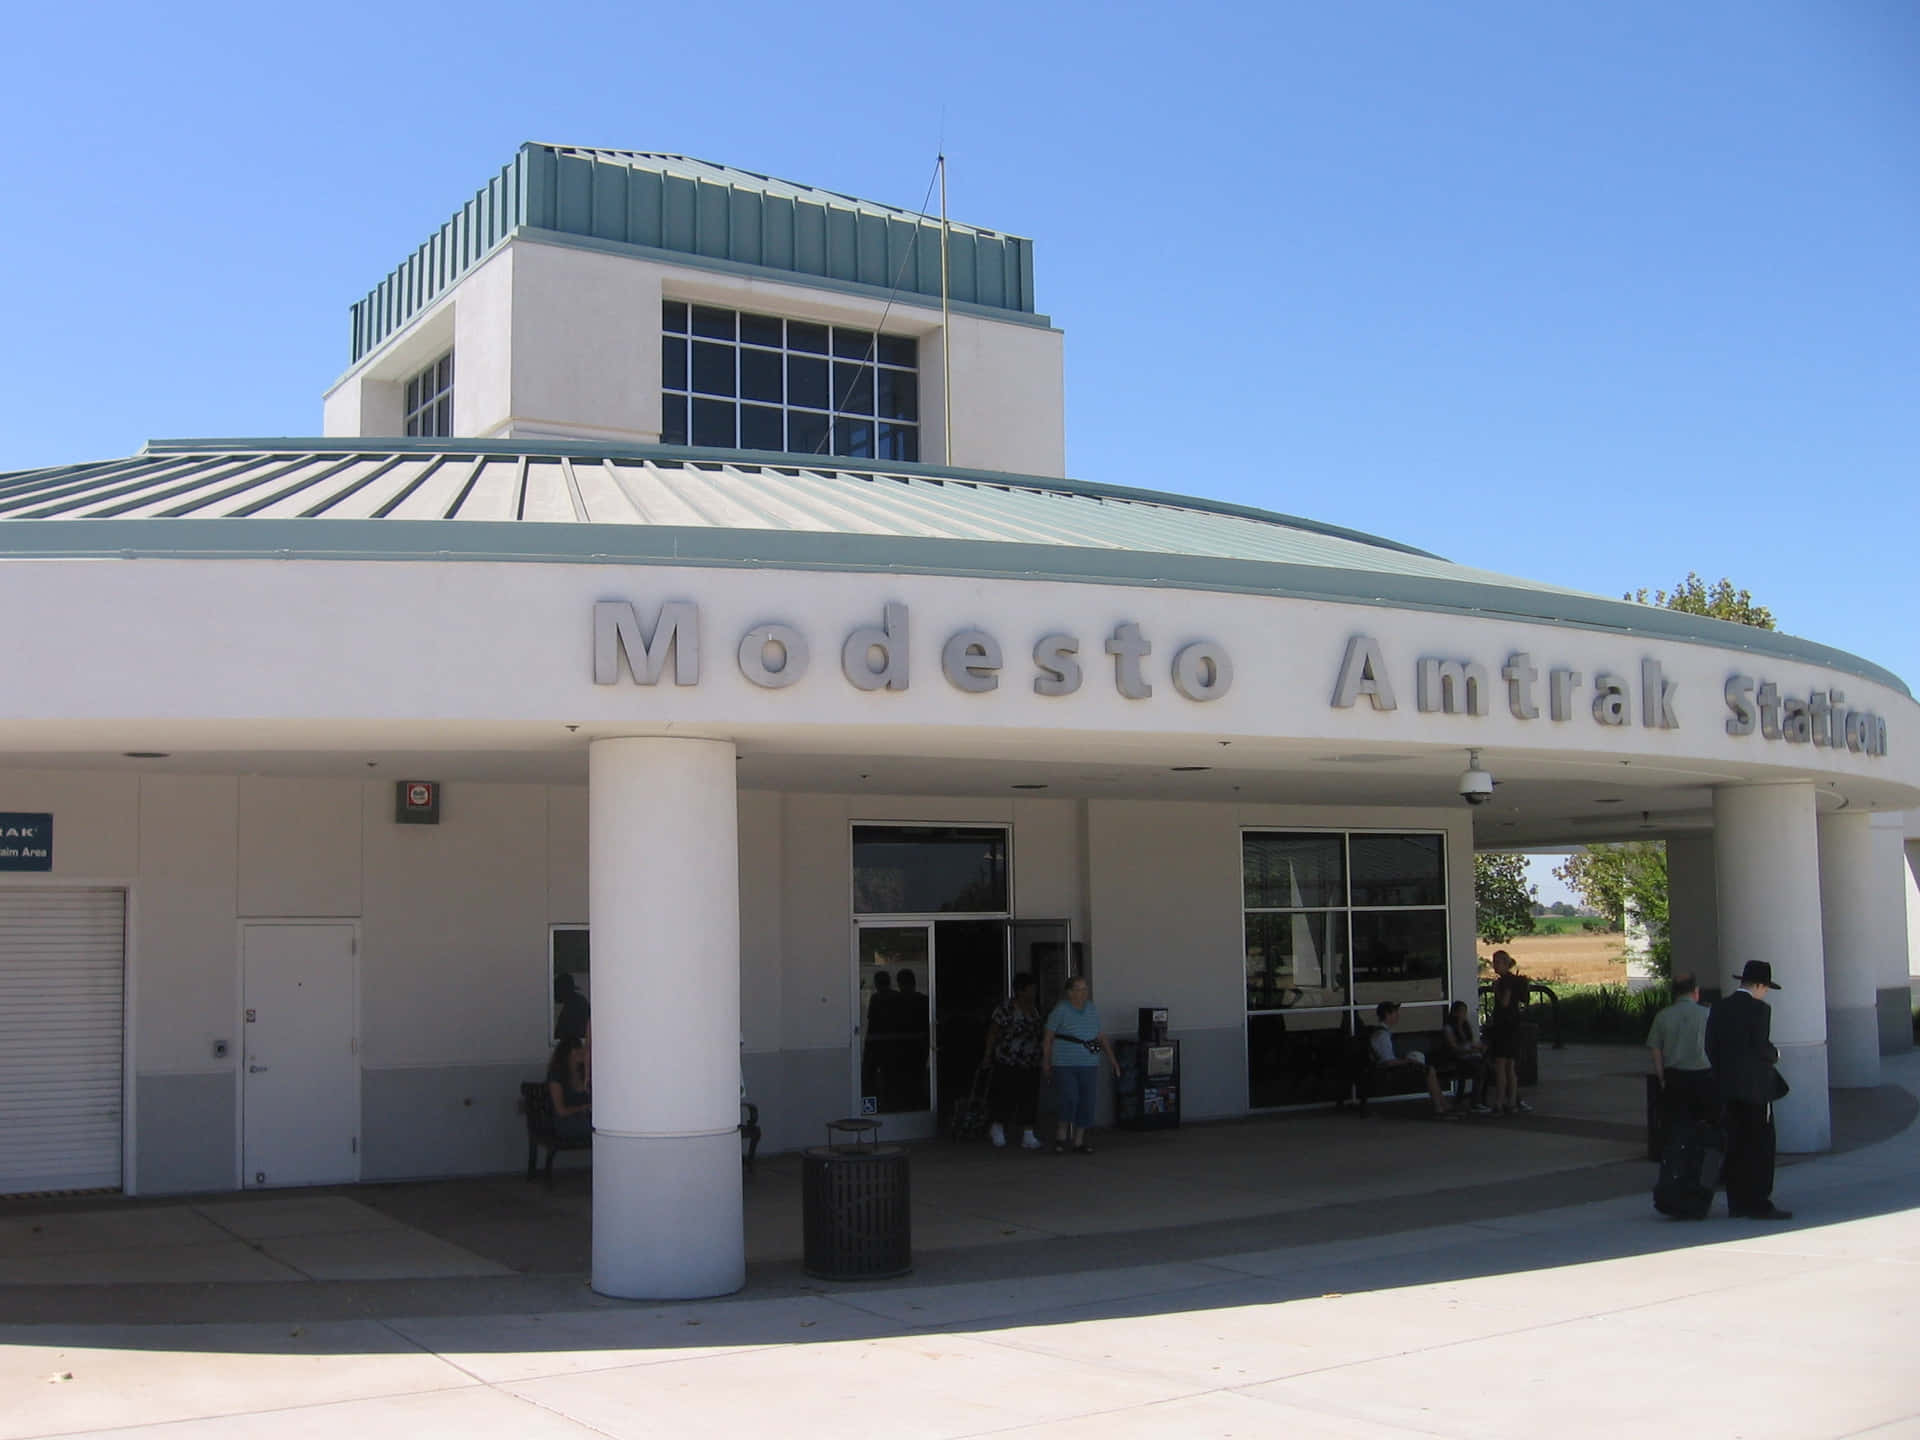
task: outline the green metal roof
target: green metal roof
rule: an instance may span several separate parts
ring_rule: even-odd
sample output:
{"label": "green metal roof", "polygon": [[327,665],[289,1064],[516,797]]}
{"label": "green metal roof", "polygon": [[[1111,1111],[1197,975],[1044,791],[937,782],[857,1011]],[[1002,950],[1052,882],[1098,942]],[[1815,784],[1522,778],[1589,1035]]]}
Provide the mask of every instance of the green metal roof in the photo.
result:
{"label": "green metal roof", "polygon": [[[527,143],[499,173],[351,310],[351,358],[355,364],[425,309],[490,252],[515,235],[600,248],[618,247],[680,263],[764,273],[829,286],[933,298],[940,296],[940,227],[938,221],[914,212],[679,155]],[[1031,240],[954,223],[949,238],[949,292],[960,309],[1036,323]]]}
{"label": "green metal roof", "polygon": [[1255,593],[1561,624],[1777,656],[1861,676],[1907,693],[1897,676],[1856,656],[1794,637],[1636,603],[1597,597],[1454,564],[1422,550],[1355,531],[1247,507],[1085,482],[838,458],[546,441],[276,439],[156,441],[126,459],[0,474],[0,558],[68,556],[240,556],[612,563],[949,574]]}

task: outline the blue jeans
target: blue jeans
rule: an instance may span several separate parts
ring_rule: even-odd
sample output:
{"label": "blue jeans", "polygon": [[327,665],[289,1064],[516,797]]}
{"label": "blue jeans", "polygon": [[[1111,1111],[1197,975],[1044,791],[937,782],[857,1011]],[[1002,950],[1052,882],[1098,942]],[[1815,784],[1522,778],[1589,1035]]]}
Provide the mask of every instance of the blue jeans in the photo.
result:
{"label": "blue jeans", "polygon": [[1096,1110],[1100,1069],[1098,1065],[1070,1066],[1056,1066],[1052,1069],[1058,1117],[1061,1123],[1081,1128],[1090,1127],[1094,1122]]}

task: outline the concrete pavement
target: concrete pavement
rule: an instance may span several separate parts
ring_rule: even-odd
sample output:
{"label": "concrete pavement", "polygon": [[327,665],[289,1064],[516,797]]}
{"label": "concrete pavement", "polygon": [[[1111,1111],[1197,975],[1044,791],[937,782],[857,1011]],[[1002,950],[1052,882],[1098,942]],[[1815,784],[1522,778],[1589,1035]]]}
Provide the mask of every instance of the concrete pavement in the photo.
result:
{"label": "concrete pavement", "polygon": [[[748,1291],[735,1300],[664,1306],[605,1302],[503,1219],[527,1191],[481,1192],[464,1227],[440,1186],[260,1196],[101,1211],[0,1213],[0,1265],[41,1260],[9,1226],[55,1225],[75,1278],[108,1270],[93,1243],[149,1210],[182,1252],[206,1249],[211,1224],[262,1263],[298,1272],[207,1280],[1,1281],[0,1365],[0,1435],[286,1436],[1025,1435],[1527,1436],[1564,1435],[1920,1436],[1920,1390],[1908,1373],[1920,1267],[1920,1055],[1889,1058],[1887,1092],[1840,1092],[1841,1132],[1886,1137],[1782,1168],[1778,1196],[1798,1217],[1784,1227],[1724,1219],[1681,1225],[1654,1217],[1620,1105],[1594,1107],[1609,1083],[1628,1094],[1637,1056],[1601,1051],[1555,1058],[1570,1112],[1517,1126],[1318,1116],[1111,1139],[1094,1158],[1056,1160],[950,1148],[916,1157],[916,1183],[935,1212],[917,1233],[917,1274],[905,1282],[835,1287],[805,1280],[766,1217]],[[783,1202],[782,1161],[753,1182],[767,1217]],[[546,1198],[547,1229],[572,1226],[566,1181]],[[1157,1197],[1150,1175],[1172,1163],[1181,1182]]]}

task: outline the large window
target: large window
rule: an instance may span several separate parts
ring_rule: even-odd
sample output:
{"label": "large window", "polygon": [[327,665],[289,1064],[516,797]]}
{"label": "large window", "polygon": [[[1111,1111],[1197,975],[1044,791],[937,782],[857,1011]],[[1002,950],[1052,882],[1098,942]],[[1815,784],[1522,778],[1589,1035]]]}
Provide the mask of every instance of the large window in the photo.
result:
{"label": "large window", "polygon": [[919,459],[918,352],[916,339],[667,300],[663,305],[663,444],[909,461]]}
{"label": "large window", "polygon": [[454,371],[454,353],[450,350],[425,367],[406,382],[404,402],[405,434],[409,436],[436,437],[451,436]]}
{"label": "large window", "polygon": [[997,827],[855,825],[853,833],[854,912],[859,915],[888,914],[992,914],[1008,912],[1007,831]]}
{"label": "large window", "polygon": [[1256,1108],[1340,1098],[1348,1075],[1342,1056],[1381,1000],[1395,1000],[1406,1006],[1399,1029],[1409,1034],[1438,1028],[1448,995],[1448,928],[1444,837],[1436,833],[1249,831],[1243,833],[1243,900],[1250,1103]]}

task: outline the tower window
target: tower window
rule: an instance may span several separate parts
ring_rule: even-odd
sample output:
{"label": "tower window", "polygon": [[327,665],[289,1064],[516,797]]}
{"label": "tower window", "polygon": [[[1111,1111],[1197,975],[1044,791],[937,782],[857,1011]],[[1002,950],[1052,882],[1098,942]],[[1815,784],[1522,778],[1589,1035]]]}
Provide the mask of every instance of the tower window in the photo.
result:
{"label": "tower window", "polygon": [[452,436],[452,419],[454,356],[450,349],[406,382],[404,409],[404,432],[407,436],[438,437]]}
{"label": "tower window", "polygon": [[667,300],[663,305],[663,444],[904,461],[919,460],[917,339]]}

